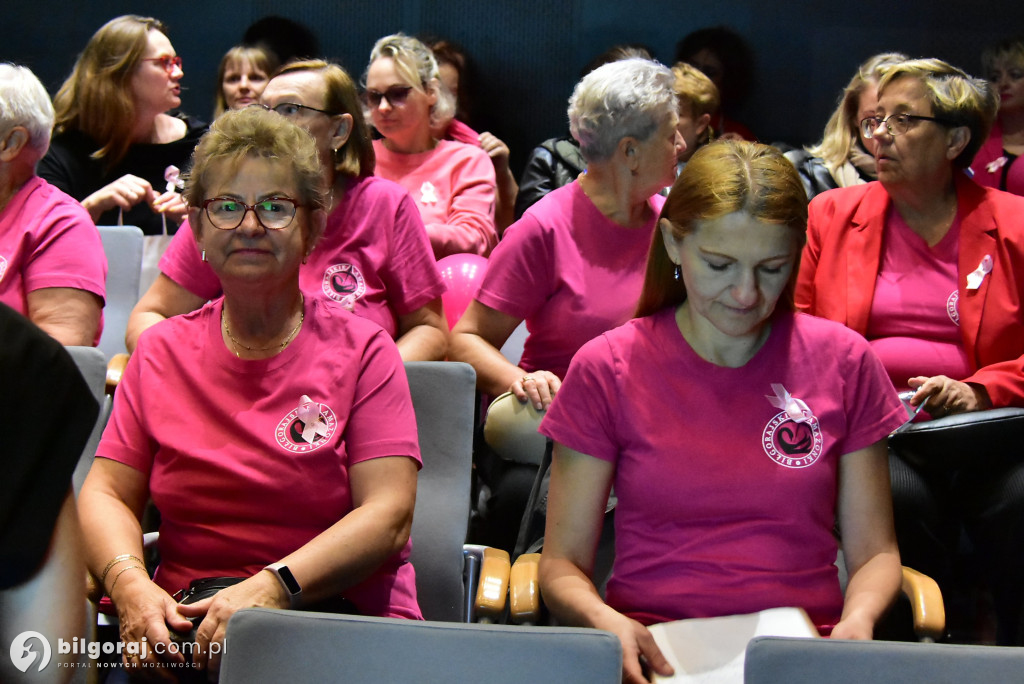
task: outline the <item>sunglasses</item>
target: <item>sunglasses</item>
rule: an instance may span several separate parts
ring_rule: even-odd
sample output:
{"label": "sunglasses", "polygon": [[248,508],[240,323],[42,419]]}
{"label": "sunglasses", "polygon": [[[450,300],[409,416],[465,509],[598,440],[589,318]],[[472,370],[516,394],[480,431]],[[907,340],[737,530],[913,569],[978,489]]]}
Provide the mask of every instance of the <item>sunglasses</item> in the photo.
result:
{"label": "sunglasses", "polygon": [[404,85],[396,85],[388,88],[383,92],[372,90],[367,90],[364,96],[368,106],[375,109],[380,106],[383,99],[387,101],[391,107],[399,107],[404,106],[410,93],[413,89],[412,86]]}
{"label": "sunglasses", "polygon": [[160,56],[162,57],[150,58],[145,58],[140,61],[150,61],[159,63],[169,75],[173,73],[175,68],[182,70],[182,58],[179,56]]}

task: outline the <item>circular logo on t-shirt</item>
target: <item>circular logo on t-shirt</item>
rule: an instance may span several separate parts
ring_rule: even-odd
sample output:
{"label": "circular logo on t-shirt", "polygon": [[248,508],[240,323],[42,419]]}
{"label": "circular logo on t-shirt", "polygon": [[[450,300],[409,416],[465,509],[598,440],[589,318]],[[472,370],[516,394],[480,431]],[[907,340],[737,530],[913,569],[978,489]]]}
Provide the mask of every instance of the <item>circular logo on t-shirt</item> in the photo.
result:
{"label": "circular logo on t-shirt", "polygon": [[296,408],[282,419],[275,430],[275,436],[278,443],[281,447],[294,453],[304,453],[318,449],[329,443],[337,428],[337,418],[334,412],[325,404],[319,403],[319,414],[317,419],[319,430],[314,431],[311,437],[312,441],[308,441],[303,437],[303,433],[307,426],[305,422],[299,419],[299,414],[303,407]]}
{"label": "circular logo on t-shirt", "polygon": [[346,308],[351,311],[356,300],[363,296],[366,291],[366,285],[364,277],[357,267],[352,264],[344,263],[332,266],[325,271],[322,287],[325,294],[331,299],[340,303]]}
{"label": "circular logo on t-shirt", "polygon": [[2,281],[8,267],[8,260],[4,256],[0,255],[0,281]]}
{"label": "circular logo on t-shirt", "polygon": [[823,440],[817,419],[813,417],[805,422],[794,422],[786,412],[780,412],[771,419],[763,431],[762,444],[765,452],[775,463],[788,468],[802,468],[810,466],[820,457],[823,447]]}
{"label": "circular logo on t-shirt", "polygon": [[955,325],[959,326],[959,318],[958,303],[959,295],[958,290],[954,290],[947,299],[946,310],[949,317]]}

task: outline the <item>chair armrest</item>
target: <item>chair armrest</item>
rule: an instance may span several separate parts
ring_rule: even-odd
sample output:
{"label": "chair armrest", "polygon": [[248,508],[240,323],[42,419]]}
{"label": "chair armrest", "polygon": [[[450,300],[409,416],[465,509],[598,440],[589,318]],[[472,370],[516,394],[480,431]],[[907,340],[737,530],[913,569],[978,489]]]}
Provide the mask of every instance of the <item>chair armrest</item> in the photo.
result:
{"label": "chair armrest", "polygon": [[497,548],[466,544],[464,548],[464,554],[475,558],[480,567],[470,621],[481,622],[493,622],[504,612],[506,604],[511,563],[508,552]]}
{"label": "chair armrest", "polygon": [[944,605],[940,589],[933,579],[919,572],[905,566],[902,569],[902,584],[901,589],[910,601],[913,615],[914,631],[921,640],[935,641],[942,637],[945,631],[945,616]]}
{"label": "chair armrest", "polygon": [[109,361],[107,366],[106,381],[106,394],[113,395],[121,379],[127,363],[129,359],[129,355],[125,353],[114,354]]}
{"label": "chair armrest", "polygon": [[541,616],[541,600],[539,588],[539,566],[540,554],[536,553],[519,555],[511,570],[509,587],[510,603],[510,617],[515,624],[539,624]]}

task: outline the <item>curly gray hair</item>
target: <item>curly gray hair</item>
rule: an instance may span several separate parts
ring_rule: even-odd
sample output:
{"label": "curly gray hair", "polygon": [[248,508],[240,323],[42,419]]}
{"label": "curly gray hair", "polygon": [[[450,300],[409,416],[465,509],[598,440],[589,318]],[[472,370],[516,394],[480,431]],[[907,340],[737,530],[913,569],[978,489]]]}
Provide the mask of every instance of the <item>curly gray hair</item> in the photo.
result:
{"label": "curly gray hair", "polygon": [[610,159],[620,139],[629,136],[645,142],[667,117],[671,117],[679,109],[674,89],[675,78],[671,70],[658,62],[640,58],[630,58],[603,65],[588,74],[577,84],[569,101],[568,116],[572,135],[580,144],[582,154],[588,162]]}

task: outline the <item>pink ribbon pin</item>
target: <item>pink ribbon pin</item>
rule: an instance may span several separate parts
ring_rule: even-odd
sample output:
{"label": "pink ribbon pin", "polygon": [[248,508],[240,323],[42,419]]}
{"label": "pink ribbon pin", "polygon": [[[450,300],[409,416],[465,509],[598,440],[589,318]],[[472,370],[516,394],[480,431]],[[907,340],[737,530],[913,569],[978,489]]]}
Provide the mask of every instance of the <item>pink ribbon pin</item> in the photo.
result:
{"label": "pink ribbon pin", "polygon": [[783,410],[792,421],[799,423],[806,423],[814,420],[814,416],[806,403],[799,399],[794,397],[787,391],[783,385],[776,383],[772,383],[771,386],[776,396],[766,395],[765,396],[773,406]]}
{"label": "pink ribbon pin", "polygon": [[308,443],[312,444],[317,434],[323,437],[327,435],[328,429],[327,425],[320,419],[320,408],[319,404],[314,402],[306,395],[302,395],[298,409],[298,418],[303,424],[302,439]]}

